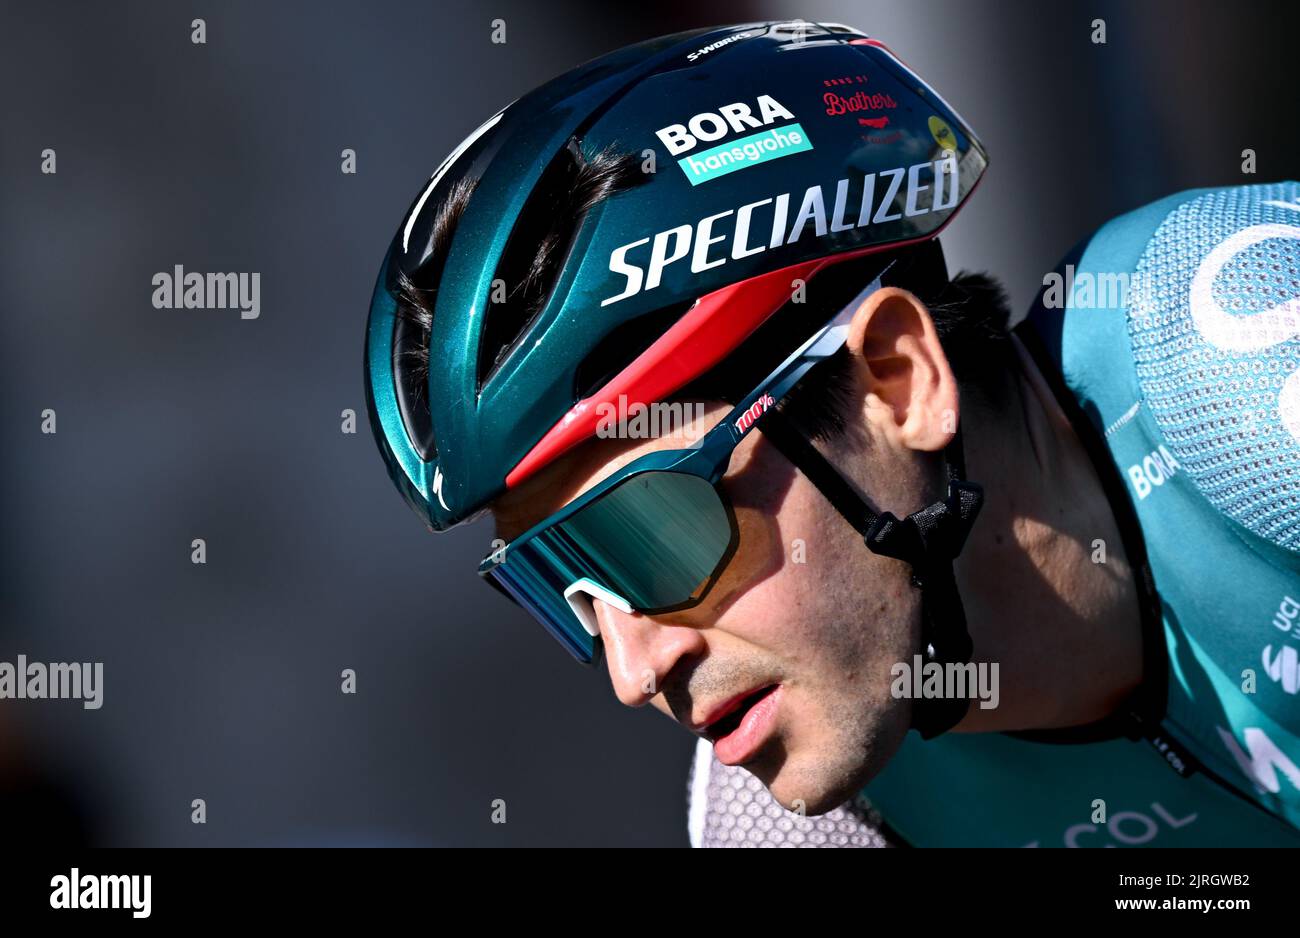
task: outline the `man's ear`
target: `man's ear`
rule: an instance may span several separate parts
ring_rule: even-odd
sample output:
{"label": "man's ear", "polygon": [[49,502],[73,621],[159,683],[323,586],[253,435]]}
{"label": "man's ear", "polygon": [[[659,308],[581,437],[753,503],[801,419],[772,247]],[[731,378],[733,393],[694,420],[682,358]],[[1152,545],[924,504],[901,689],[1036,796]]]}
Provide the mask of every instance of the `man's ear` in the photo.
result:
{"label": "man's ear", "polygon": [[941,451],[954,436],[959,412],[959,397],[957,383],[928,310],[911,292],[889,286],[873,293],[863,302],[851,320],[846,346],[855,363],[855,370],[862,382],[868,422],[891,442],[913,450]]}

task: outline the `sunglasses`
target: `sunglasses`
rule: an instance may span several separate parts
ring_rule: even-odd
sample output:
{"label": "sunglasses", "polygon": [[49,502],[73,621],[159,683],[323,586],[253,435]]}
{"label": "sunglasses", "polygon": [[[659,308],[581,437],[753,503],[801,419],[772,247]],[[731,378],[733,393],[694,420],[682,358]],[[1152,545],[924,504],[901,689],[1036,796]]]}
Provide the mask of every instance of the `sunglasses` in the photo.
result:
{"label": "sunglasses", "polygon": [[[699,605],[716,582],[738,547],[739,535],[734,509],[721,483],[737,445],[757,427],[780,419],[774,408],[811,368],[835,353],[844,343],[851,317],[866,297],[880,288],[884,270],[864,290],[753,389],[723,419],[689,448],[657,451],[639,457],[487,557],[480,564],[478,574],[537,619],[578,661],[595,667],[600,661],[601,643],[593,602],[596,598],[625,613],[659,614]],[[779,446],[790,437],[788,426],[773,437]]]}

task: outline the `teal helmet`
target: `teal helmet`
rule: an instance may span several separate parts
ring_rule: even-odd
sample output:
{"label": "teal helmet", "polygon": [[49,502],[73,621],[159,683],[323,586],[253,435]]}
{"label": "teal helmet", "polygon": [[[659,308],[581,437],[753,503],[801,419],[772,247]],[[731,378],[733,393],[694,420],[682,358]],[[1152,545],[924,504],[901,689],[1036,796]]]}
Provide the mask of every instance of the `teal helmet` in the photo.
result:
{"label": "teal helmet", "polygon": [[367,398],[373,430],[394,483],[431,530],[443,530],[466,520],[567,450],[596,435],[598,405],[619,400],[661,401],[723,361],[790,299],[791,285],[844,260],[933,240],[959,210],[986,168],[986,151],[958,115],[882,43],[848,27],[797,22],[751,24],[685,32],[623,48],[578,67],[508,105],[471,134],[436,168],[399,227],[382,265],[370,308],[365,356]]}

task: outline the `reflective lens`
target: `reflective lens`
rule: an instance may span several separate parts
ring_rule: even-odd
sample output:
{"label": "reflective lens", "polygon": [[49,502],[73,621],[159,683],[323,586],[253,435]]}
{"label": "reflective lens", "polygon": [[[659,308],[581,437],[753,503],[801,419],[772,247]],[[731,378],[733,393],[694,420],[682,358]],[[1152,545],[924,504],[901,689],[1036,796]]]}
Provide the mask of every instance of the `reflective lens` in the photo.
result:
{"label": "reflective lens", "polygon": [[593,566],[592,579],[626,599],[634,609],[650,612],[673,608],[698,598],[732,546],[734,532],[729,513],[711,482],[697,476],[674,472],[646,472],[633,476],[535,540],[544,539],[554,531],[556,540],[581,553]]}
{"label": "reflective lens", "polygon": [[649,471],[636,474],[601,494],[568,517],[508,546],[505,561],[487,570],[522,606],[535,616],[580,660],[593,660],[595,640],[565,597],[566,589],[584,579],[623,598],[635,610],[654,613],[690,605],[701,598],[736,546],[737,536],[731,512],[709,480],[681,472]]}
{"label": "reflective lens", "polygon": [[524,551],[517,556],[512,556],[509,561],[492,568],[488,575],[489,579],[502,587],[506,593],[535,618],[575,657],[587,664],[594,663],[596,638],[590,634],[572,609],[564,595],[566,583],[560,584],[553,571],[544,563],[537,563]]}

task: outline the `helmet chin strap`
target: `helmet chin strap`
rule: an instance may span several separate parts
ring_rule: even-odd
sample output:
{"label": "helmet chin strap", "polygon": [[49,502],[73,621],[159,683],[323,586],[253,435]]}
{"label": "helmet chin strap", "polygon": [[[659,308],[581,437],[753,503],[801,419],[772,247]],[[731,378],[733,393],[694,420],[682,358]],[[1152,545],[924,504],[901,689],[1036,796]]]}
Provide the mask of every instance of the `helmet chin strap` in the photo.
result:
{"label": "helmet chin strap", "polygon": [[[836,510],[861,534],[867,547],[875,553],[900,560],[911,565],[911,584],[921,591],[922,623],[919,651],[922,665],[966,664],[972,657],[973,647],[952,567],[984,502],[982,486],[965,480],[964,457],[960,427],[944,451],[947,480],[947,496],[901,519],[888,512],[876,514],[844,478],[809,441],[791,427],[776,409],[763,416],[759,430],[818,488]],[[912,726],[926,739],[935,738],[955,726],[969,710],[970,698],[914,698],[912,708]]]}

